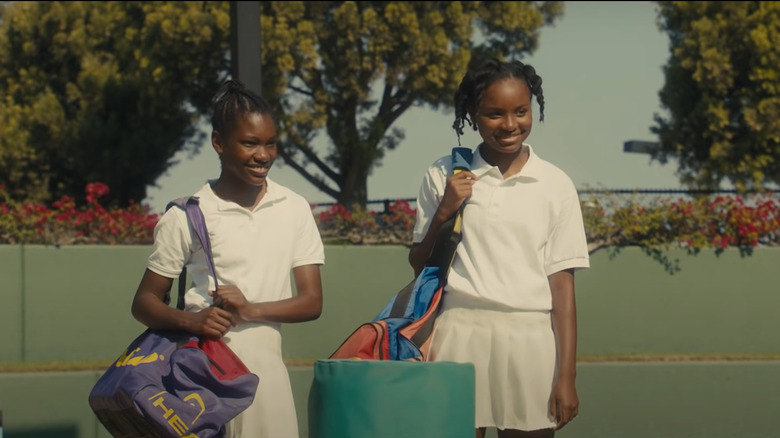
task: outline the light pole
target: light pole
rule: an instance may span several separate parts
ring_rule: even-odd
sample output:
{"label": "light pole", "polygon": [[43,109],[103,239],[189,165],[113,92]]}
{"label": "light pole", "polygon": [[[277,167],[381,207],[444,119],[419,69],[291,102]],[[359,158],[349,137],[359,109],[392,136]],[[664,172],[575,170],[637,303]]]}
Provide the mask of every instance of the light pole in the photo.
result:
{"label": "light pole", "polygon": [[660,143],[658,142],[639,140],[629,140],[624,142],[623,147],[623,152],[637,153],[652,154],[656,152],[660,147]]}
{"label": "light pole", "polygon": [[233,79],[241,80],[250,90],[261,96],[261,49],[260,26],[260,1],[230,1],[231,28],[231,72]]}

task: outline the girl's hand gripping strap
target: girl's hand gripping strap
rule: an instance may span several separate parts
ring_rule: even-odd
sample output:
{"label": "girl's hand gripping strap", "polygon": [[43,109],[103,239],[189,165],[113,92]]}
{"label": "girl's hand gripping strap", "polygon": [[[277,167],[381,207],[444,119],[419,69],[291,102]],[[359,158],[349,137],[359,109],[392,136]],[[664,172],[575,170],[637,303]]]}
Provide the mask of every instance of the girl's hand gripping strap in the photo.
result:
{"label": "girl's hand gripping strap", "polygon": [[[448,271],[454,258],[455,250],[461,239],[462,216],[465,205],[465,201],[459,208],[454,216],[444,223],[439,231],[430,256],[426,262],[426,266],[435,266],[439,267],[440,277],[445,278]],[[453,174],[466,170],[471,169],[472,149],[461,147],[453,147],[452,152]]]}
{"label": "girl's hand gripping strap", "polygon": [[[473,153],[471,149],[462,147],[454,147],[452,150],[452,156],[453,174],[456,174],[462,171],[471,169],[472,158]],[[459,208],[456,214],[455,221],[453,227],[453,233],[460,236],[462,224],[462,216],[465,205],[465,201]]]}

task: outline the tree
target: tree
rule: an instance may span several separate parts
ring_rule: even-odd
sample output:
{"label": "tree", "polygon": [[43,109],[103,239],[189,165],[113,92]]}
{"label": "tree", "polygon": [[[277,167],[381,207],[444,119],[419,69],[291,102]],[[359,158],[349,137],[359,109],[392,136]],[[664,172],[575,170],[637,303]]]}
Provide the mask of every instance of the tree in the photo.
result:
{"label": "tree", "polygon": [[200,143],[196,122],[207,110],[212,95],[229,72],[229,5],[225,2],[13,2],[0,8],[0,139],[0,185],[16,200],[46,201],[64,195],[80,198],[88,182],[98,181],[107,184],[111,191],[105,198],[106,203],[126,204],[146,198],[146,190],[172,163],[172,156],[183,147],[195,151]]}
{"label": "tree", "polygon": [[662,105],[668,112],[668,117],[655,116],[656,125],[650,129],[659,136],[660,148],[652,157],[665,164],[669,158],[677,158],[680,181],[691,188],[717,189],[724,180],[730,181],[738,190],[763,189],[769,184],[780,182],[780,49],[780,2],[764,2],[658,1],[660,28],[669,35],[671,56],[664,68],[665,84],[659,94]]}
{"label": "tree", "polygon": [[[562,2],[261,2],[263,94],[277,105],[277,118],[283,138],[280,155],[284,161],[320,190],[348,208],[367,205],[367,178],[387,152],[395,149],[403,138],[403,132],[392,125],[410,107],[427,105],[434,109],[451,104],[452,96],[472,56],[520,57],[537,49],[540,27],[550,24],[563,13]],[[325,151],[315,149],[314,140],[323,130],[330,142]]]}
{"label": "tree", "polygon": [[[4,98],[0,113],[0,183],[13,198],[21,200],[50,200],[64,194],[80,195],[89,181],[101,181],[112,189],[105,202],[127,203],[145,198],[146,189],[170,166],[173,155],[184,147],[195,151],[201,140],[196,122],[207,112],[209,99],[220,81],[229,75],[229,2],[14,2],[0,8],[0,92]],[[449,102],[471,56],[520,57],[537,49],[540,28],[562,15],[562,2],[261,2],[263,94],[277,105],[277,117],[284,140],[281,159],[343,205],[367,203],[367,180],[372,170],[403,138],[403,132],[392,125],[411,106],[428,105],[434,109]],[[326,151],[318,151],[312,143],[322,133],[331,141]]]}

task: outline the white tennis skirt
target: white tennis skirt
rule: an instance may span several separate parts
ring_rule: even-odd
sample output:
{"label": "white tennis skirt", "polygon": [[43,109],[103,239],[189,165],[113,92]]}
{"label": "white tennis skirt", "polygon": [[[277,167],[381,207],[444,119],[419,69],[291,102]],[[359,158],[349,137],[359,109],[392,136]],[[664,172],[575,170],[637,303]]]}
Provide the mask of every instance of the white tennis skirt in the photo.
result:
{"label": "white tennis skirt", "polygon": [[447,361],[473,364],[475,368],[475,427],[495,427],[499,429],[514,429],[528,431],[555,427],[554,418],[549,414],[548,403],[557,369],[555,341],[550,312],[528,312],[508,310],[458,295],[447,293],[442,304],[442,313],[438,316],[432,337],[428,361]]}
{"label": "white tennis skirt", "polygon": [[227,424],[226,431],[226,438],[299,438],[299,434],[295,406],[288,372],[281,355],[281,334],[278,327],[261,324],[244,324],[237,329],[233,327],[224,338],[226,342],[250,370],[258,376],[259,380],[258,388],[252,405]]}

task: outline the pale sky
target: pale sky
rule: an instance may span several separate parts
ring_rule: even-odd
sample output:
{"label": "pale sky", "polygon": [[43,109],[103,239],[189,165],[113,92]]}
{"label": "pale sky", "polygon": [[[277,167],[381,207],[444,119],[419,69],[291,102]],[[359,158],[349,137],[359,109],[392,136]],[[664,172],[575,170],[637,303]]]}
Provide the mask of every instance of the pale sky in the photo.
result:
{"label": "pale sky", "polygon": [[[562,168],[580,189],[596,188],[623,189],[681,189],[675,173],[677,163],[673,160],[665,165],[650,161],[649,155],[623,152],[623,142],[632,139],[656,141],[649,129],[655,113],[664,114],[657,95],[664,83],[662,68],[669,57],[668,37],[656,27],[656,6],[649,2],[605,2],[565,2],[564,15],[554,26],[542,28],[538,52],[522,61],[534,66],[542,78],[545,101],[545,122],[539,123],[537,113],[529,142],[539,156]],[[454,117],[451,109],[436,111],[425,108],[412,108],[399,119],[396,125],[405,131],[406,137],[396,150],[388,153],[381,166],[375,169],[368,182],[368,200],[415,198],[425,167],[457,145],[457,139],[451,127]],[[191,158],[184,153],[176,157],[180,162],[148,189],[148,197],[144,202],[160,213],[169,200],[194,193],[209,179],[219,176],[219,163],[215,152],[208,143],[203,145],[198,155]],[[271,170],[270,178],[304,195],[312,203],[335,201],[305,180],[279,159]],[[463,141],[463,146],[476,146],[479,136],[468,129]]]}

